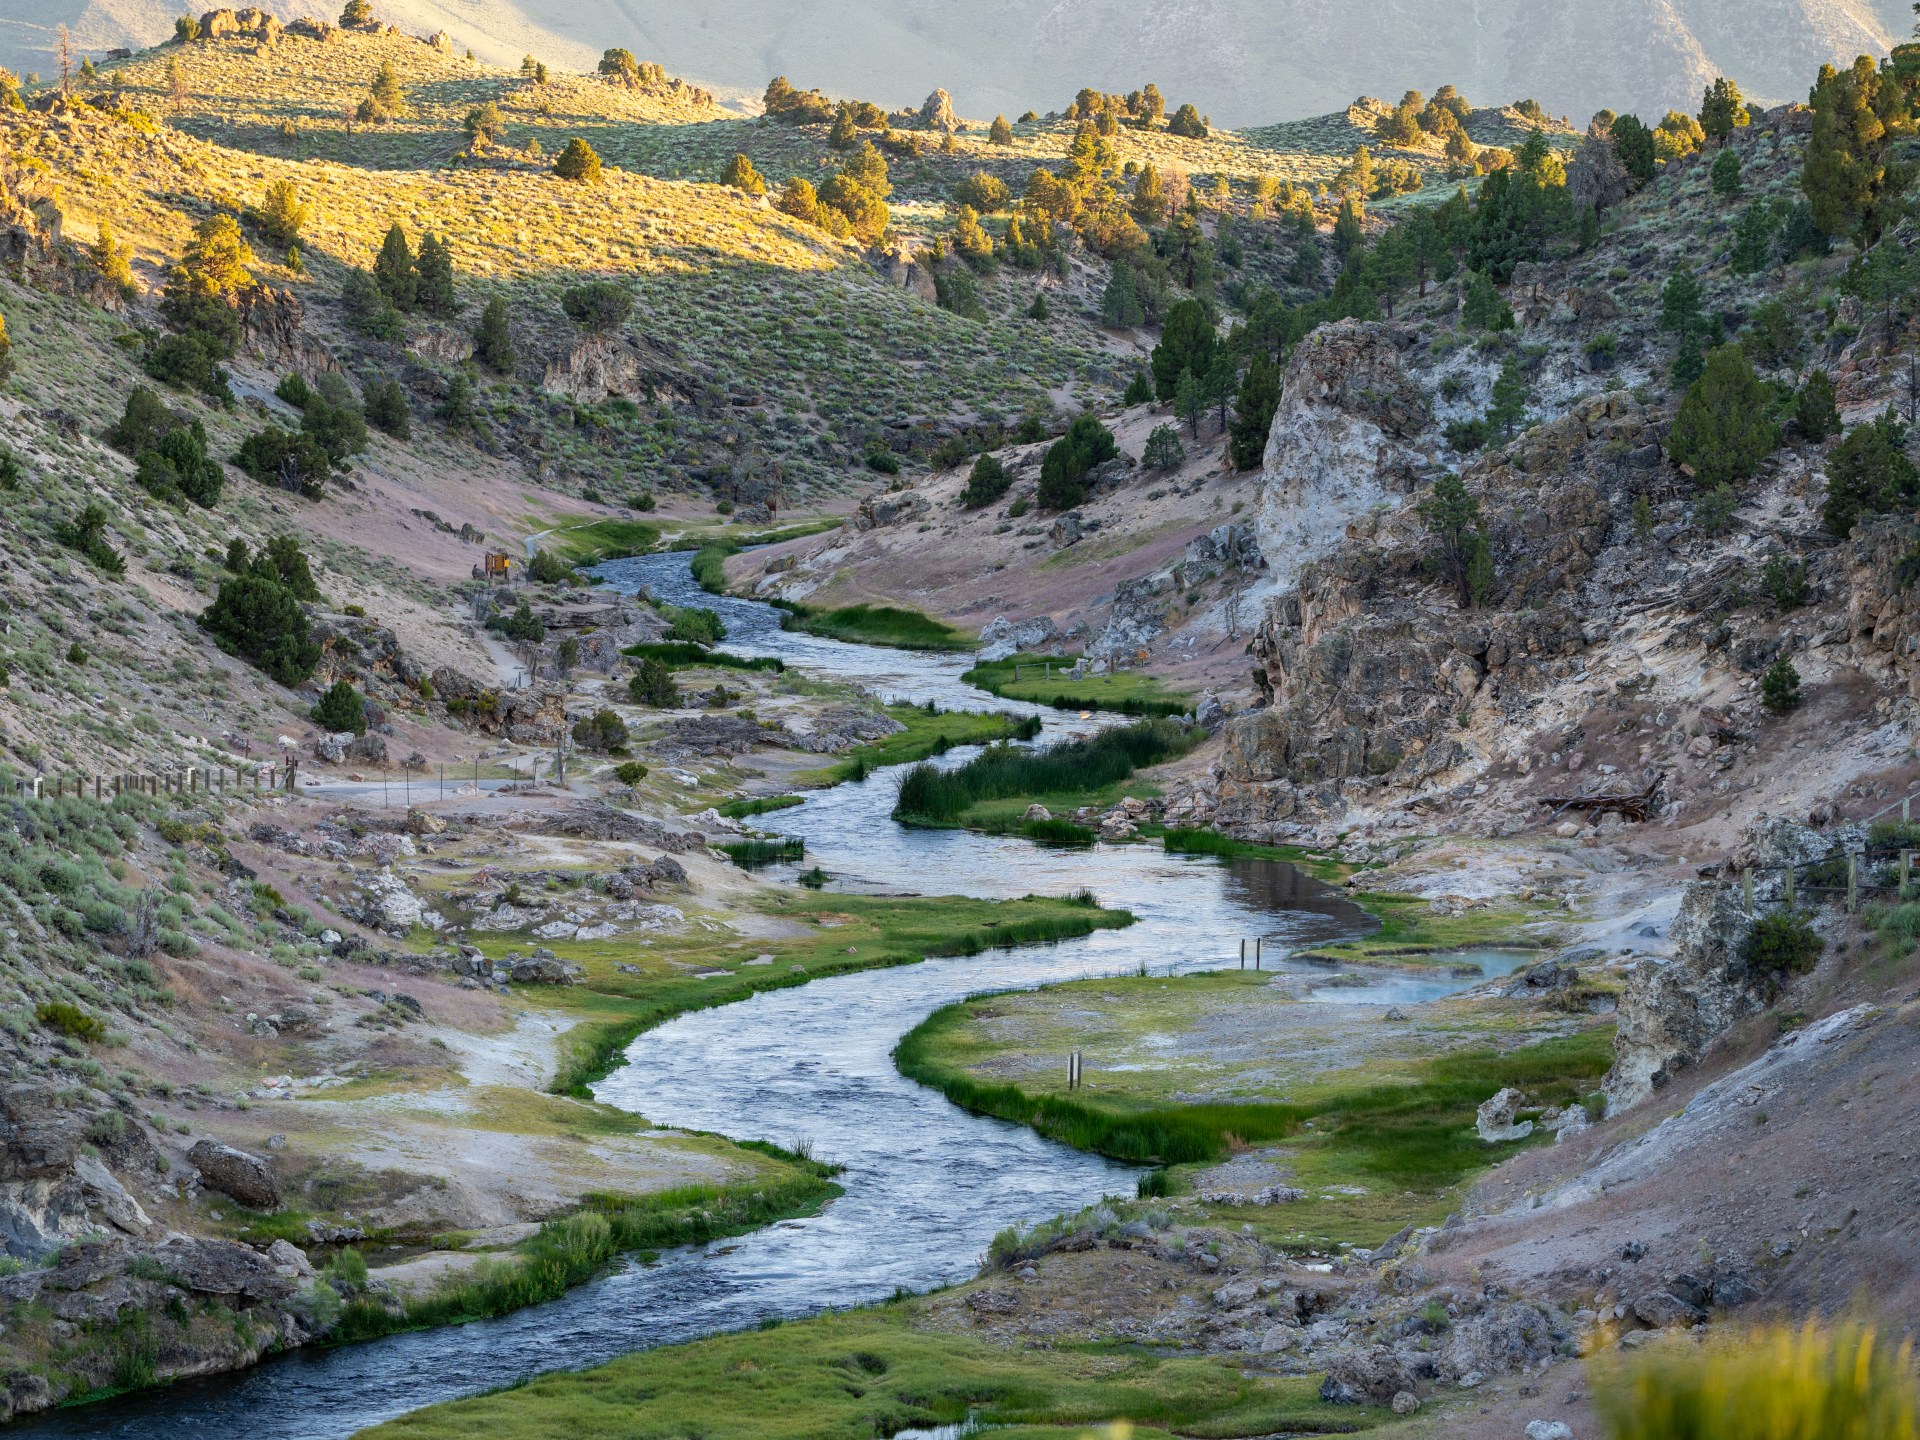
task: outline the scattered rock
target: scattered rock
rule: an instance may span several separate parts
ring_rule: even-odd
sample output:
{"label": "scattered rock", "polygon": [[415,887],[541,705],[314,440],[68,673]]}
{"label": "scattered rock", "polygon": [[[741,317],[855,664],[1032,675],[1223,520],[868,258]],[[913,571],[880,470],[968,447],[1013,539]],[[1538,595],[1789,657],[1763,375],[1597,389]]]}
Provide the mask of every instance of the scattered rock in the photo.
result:
{"label": "scattered rock", "polygon": [[203,1184],[254,1210],[272,1211],[280,1208],[282,1197],[280,1184],[267,1162],[261,1158],[209,1139],[202,1139],[189,1150],[188,1160],[200,1173]]}
{"label": "scattered rock", "polygon": [[1510,1087],[1504,1088],[1479,1107],[1477,1113],[1477,1132],[1482,1140],[1491,1143],[1501,1143],[1520,1140],[1530,1135],[1535,1127],[1532,1121],[1515,1121],[1515,1112],[1524,1104],[1525,1098],[1520,1091]]}

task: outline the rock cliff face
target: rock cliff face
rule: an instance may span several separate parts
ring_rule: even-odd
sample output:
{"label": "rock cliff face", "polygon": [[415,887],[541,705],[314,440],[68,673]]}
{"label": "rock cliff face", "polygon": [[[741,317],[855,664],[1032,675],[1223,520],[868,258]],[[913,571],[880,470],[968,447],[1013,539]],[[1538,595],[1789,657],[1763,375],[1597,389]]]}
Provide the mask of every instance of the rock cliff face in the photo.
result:
{"label": "rock cliff face", "polygon": [[1867,828],[1858,824],[1825,831],[1777,819],[1756,829],[1733,859],[1738,868],[1754,867],[1753,912],[1749,914],[1744,884],[1730,875],[1689,885],[1672,926],[1673,954],[1667,961],[1643,960],[1630,977],[1619,1004],[1614,1065],[1602,1083],[1612,1113],[1632,1107],[1696,1062],[1735,1024],[1773,1004],[1786,980],[1754,970],[1742,951],[1755,916],[1776,908],[1785,898],[1784,872],[1766,867],[1800,865],[1864,849]]}
{"label": "rock cliff face", "polygon": [[[1313,339],[1300,346],[1269,447],[1261,516],[1264,553],[1283,583],[1251,645],[1261,708],[1231,723],[1219,786],[1219,822],[1253,833],[1333,812],[1342,788],[1419,790],[1481,755],[1483,735],[1525,718],[1543,694],[1580,671],[1595,616],[1641,586],[1643,566],[1619,545],[1656,426],[1644,408],[1623,393],[1600,395],[1463,472],[1467,489],[1478,501],[1496,576],[1485,607],[1463,610],[1431,571],[1432,540],[1414,502],[1425,492],[1418,427],[1426,413],[1388,327],[1347,324],[1318,332],[1330,337],[1312,357]],[[1326,366],[1355,368],[1346,376],[1323,373]]]}
{"label": "rock cliff face", "polygon": [[1315,331],[1296,348],[1288,367],[1263,461],[1262,496],[1257,522],[1259,547],[1282,584],[1339,541],[1348,522],[1383,503],[1397,500],[1411,490],[1432,457],[1413,448],[1412,442],[1431,427],[1432,417],[1422,388],[1407,375],[1400,356],[1417,338],[1411,330],[1347,320]]}

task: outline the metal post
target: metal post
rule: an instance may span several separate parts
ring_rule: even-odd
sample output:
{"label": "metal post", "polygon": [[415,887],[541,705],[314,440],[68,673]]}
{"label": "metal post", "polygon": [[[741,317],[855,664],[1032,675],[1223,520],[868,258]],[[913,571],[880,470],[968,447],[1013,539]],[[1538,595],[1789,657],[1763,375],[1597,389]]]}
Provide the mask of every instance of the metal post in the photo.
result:
{"label": "metal post", "polygon": [[1262,969],[1262,953],[1263,937],[1257,937],[1255,940],[1255,968],[1257,972]]}
{"label": "metal post", "polygon": [[1243,937],[1240,941],[1240,962],[1239,969],[1245,970],[1246,954],[1246,941]]}

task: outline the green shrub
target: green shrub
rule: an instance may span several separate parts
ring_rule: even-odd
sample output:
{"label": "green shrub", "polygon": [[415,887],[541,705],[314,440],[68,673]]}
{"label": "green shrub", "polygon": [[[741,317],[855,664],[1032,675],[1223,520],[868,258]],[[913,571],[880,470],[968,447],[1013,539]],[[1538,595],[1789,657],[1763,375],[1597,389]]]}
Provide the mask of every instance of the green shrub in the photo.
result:
{"label": "green shrub", "polygon": [[1742,944],[1741,957],[1750,970],[1767,977],[1806,973],[1814,967],[1823,951],[1824,943],[1805,912],[1789,909],[1770,911],[1753,922]]}
{"label": "green shrub", "polygon": [[1788,658],[1782,655],[1762,675],[1761,684],[1762,704],[1768,711],[1777,715],[1784,714],[1796,709],[1801,702],[1801,677]]}
{"label": "green shrub", "polygon": [[348,681],[341,679],[334,682],[311,709],[310,716],[317,725],[330,734],[352,733],[356,735],[364,734],[367,728],[363,699]]}
{"label": "green shrub", "polygon": [[959,500],[963,508],[978,509],[995,502],[1006,494],[1012,483],[1011,475],[997,457],[990,453],[983,453],[976,459]]}
{"label": "green shrub", "polygon": [[35,1005],[35,1016],[41,1025],[60,1034],[83,1041],[97,1041],[105,1037],[106,1027],[100,1019],[71,1003],[63,1001],[50,1001]]}
{"label": "green shrub", "polygon": [[647,658],[642,660],[635,675],[630,679],[628,689],[631,703],[656,708],[677,708],[681,703],[681,695],[673,680],[670,666],[663,659]]}
{"label": "green shrub", "polygon": [[727,630],[716,611],[706,607],[683,607],[668,605],[660,608],[670,622],[666,635],[666,640],[704,645],[714,645],[726,638]]}
{"label": "green shrub", "polygon": [[614,776],[623,784],[630,786],[636,785],[647,777],[649,771],[647,766],[635,761],[626,761],[615,767]]}
{"label": "green shrub", "polygon": [[629,740],[628,727],[618,714],[610,709],[602,709],[591,716],[576,723],[571,732],[575,743],[585,750],[597,753],[616,753],[624,750]]}

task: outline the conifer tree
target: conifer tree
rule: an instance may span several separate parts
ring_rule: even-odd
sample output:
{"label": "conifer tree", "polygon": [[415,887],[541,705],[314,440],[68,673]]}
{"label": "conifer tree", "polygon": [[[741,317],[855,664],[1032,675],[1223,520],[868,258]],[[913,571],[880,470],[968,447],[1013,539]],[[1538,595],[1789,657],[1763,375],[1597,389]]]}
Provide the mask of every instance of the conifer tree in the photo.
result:
{"label": "conifer tree", "polygon": [[1667,442],[1668,452],[1676,462],[1690,466],[1703,490],[1748,479],[1778,444],[1779,436],[1771,414],[1771,396],[1738,344],[1719,346],[1706,357],[1703,371],[1681,402]]}
{"label": "conifer tree", "polygon": [[418,309],[439,318],[451,317],[456,311],[455,279],[450,247],[430,231],[423,235],[415,265],[415,302]]}
{"label": "conifer tree", "polygon": [[509,329],[506,301],[496,295],[487,302],[474,332],[475,358],[496,373],[511,374],[517,357]]}
{"label": "conifer tree", "polygon": [[373,277],[381,292],[393,307],[403,312],[415,309],[419,281],[414,259],[403,229],[396,221],[390,228],[372,267]]}
{"label": "conifer tree", "polygon": [[597,154],[584,139],[577,136],[570,138],[554,162],[553,171],[560,178],[579,184],[598,184],[601,178],[601,161]]}

